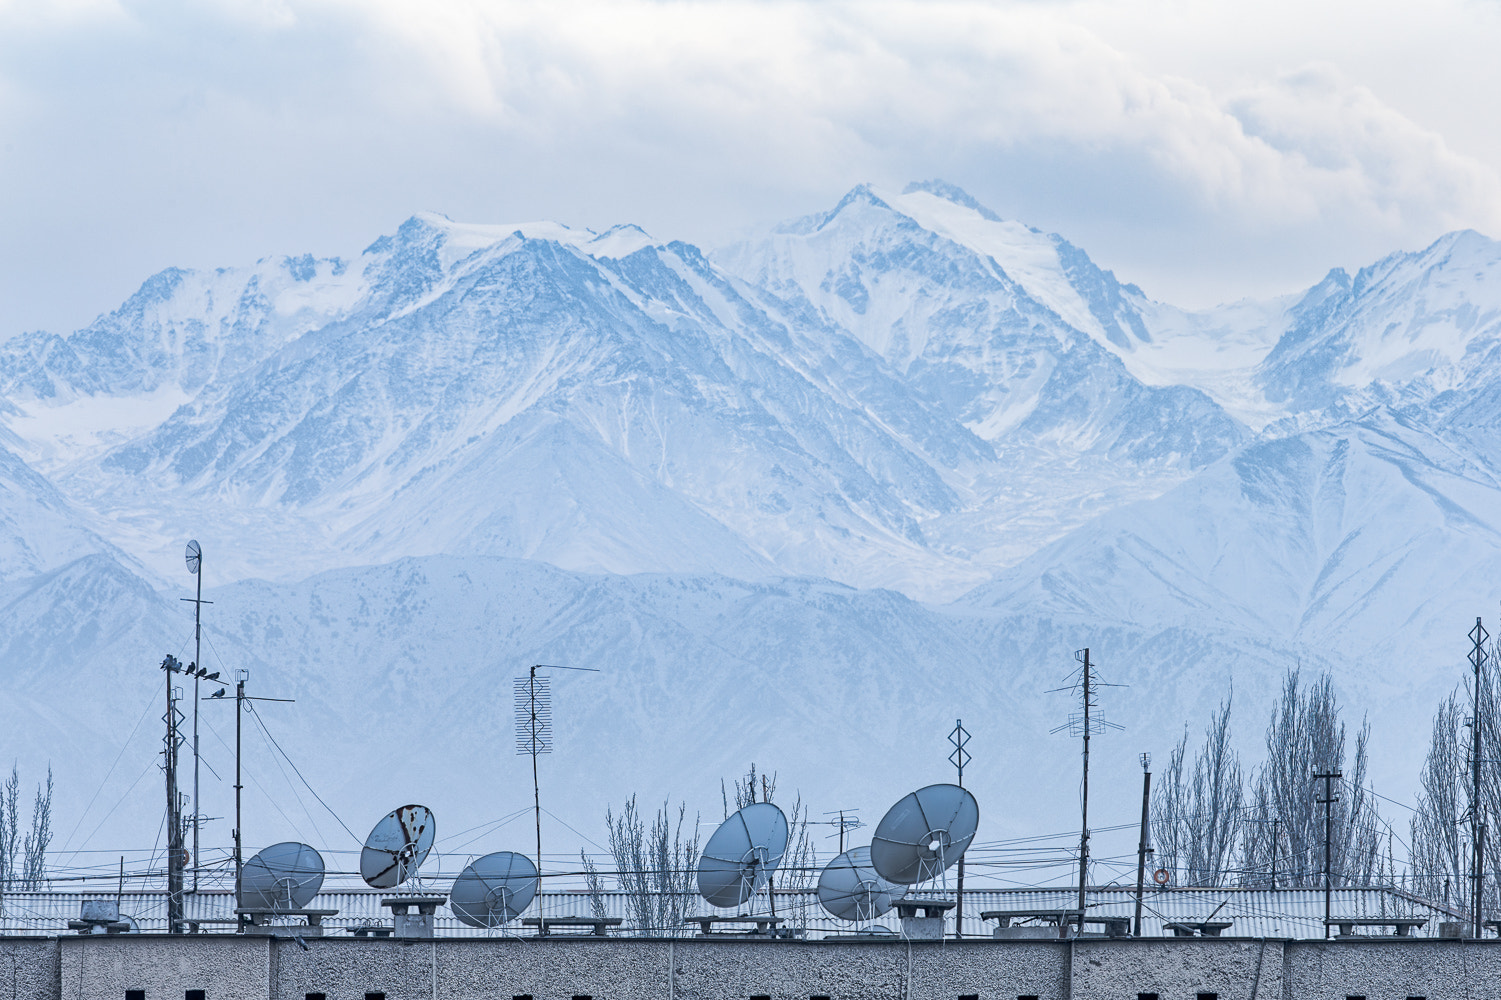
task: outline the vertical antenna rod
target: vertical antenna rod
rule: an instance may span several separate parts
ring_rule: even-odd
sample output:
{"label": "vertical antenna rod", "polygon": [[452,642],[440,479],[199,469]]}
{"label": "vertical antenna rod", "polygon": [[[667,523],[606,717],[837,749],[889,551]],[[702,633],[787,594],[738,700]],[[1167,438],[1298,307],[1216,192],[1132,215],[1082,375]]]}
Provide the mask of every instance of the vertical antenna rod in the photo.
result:
{"label": "vertical antenna rod", "polygon": [[186,547],[185,559],[188,570],[196,577],[196,597],[192,599],[185,598],[179,599],[195,604],[195,658],[190,670],[193,674],[194,688],[193,738],[192,743],[194,761],[192,805],[192,892],[198,892],[199,865],[199,832],[202,816],[199,794],[200,784],[200,767],[198,706],[200,699],[199,683],[206,671],[201,656],[201,606],[205,603],[202,599],[201,547],[196,540],[190,540]]}
{"label": "vertical antenna rod", "polygon": [[1331,901],[1332,895],[1331,888],[1332,882],[1331,863],[1332,819],[1332,804],[1339,801],[1338,795],[1333,795],[1331,781],[1342,777],[1342,772],[1316,773],[1314,779],[1325,781],[1324,798],[1316,798],[1316,802],[1325,806],[1324,862],[1325,938],[1330,936]]}
{"label": "vertical antenna rod", "polygon": [[1143,753],[1140,757],[1143,774],[1143,784],[1139,847],[1134,922],[1134,934],[1138,937],[1142,936],[1142,915],[1147,854],[1151,852],[1149,826],[1149,802],[1151,777],[1150,766],[1151,758],[1149,753]]}
{"label": "vertical antenna rod", "polygon": [[[963,774],[965,765],[972,759],[965,747],[971,736],[963,727],[961,719],[956,719],[955,727],[949,735],[949,740],[955,749],[948,758],[956,767],[959,787],[963,788]],[[957,890],[955,916],[955,939],[963,938],[963,902],[965,861],[962,853],[958,862]]]}
{"label": "vertical antenna rod", "polygon": [[1469,634],[1473,647],[1469,655],[1474,675],[1474,688],[1472,730],[1471,774],[1472,780],[1470,811],[1472,842],[1471,894],[1472,898],[1472,935],[1480,939],[1483,929],[1483,917],[1482,913],[1484,874],[1483,869],[1483,842],[1485,829],[1481,791],[1483,667],[1487,659],[1484,643],[1489,637],[1483,626],[1481,617],[1477,617],[1475,627]]}

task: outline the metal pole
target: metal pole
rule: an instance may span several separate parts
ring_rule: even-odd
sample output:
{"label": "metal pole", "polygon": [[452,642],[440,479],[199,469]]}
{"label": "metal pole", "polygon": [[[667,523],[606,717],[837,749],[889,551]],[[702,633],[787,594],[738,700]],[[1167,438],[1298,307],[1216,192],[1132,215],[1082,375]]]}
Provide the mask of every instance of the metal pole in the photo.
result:
{"label": "metal pole", "polygon": [[1343,777],[1341,772],[1314,774],[1315,779],[1322,779],[1325,783],[1324,797],[1315,801],[1325,806],[1324,867],[1325,921],[1325,938],[1330,936],[1330,926],[1332,894],[1331,853],[1332,829],[1332,804],[1339,800],[1332,792],[1331,780]]}
{"label": "metal pole", "polygon": [[173,674],[181,671],[181,664],[170,654],[162,664],[166,677],[166,744],[165,749],[167,805],[167,881],[169,933],[181,933],[183,924],[183,827],[177,781],[177,751],[178,747],[177,710],[173,684]]}
{"label": "metal pole", "polygon": [[1081,801],[1081,829],[1078,897],[1078,931],[1083,933],[1089,845],[1088,810],[1089,750],[1090,730],[1090,650],[1086,647],[1083,651],[1083,774]]}
{"label": "metal pole", "polygon": [[242,867],[242,814],[241,739],[243,706],[245,697],[245,676],[242,670],[237,678],[236,701],[236,741],[235,748],[236,768],[235,795],[235,825],[233,841],[235,869],[235,903],[237,911],[243,904],[241,895]]}
{"label": "metal pole", "polygon": [[534,810],[536,830],[537,869],[540,877],[542,867],[542,859],[540,825],[540,799],[537,758],[538,754],[538,721],[536,707],[535,672],[538,666],[534,665],[529,669],[529,678],[531,753],[534,784]]}
{"label": "metal pole", "polygon": [[1143,786],[1138,861],[1138,875],[1137,879],[1134,922],[1135,936],[1142,937],[1142,916],[1146,863],[1149,835],[1149,804],[1151,772],[1147,769],[1150,763],[1149,755],[1143,754]]}
{"label": "metal pole", "polygon": [[200,571],[195,575],[197,582],[195,605],[195,653],[193,735],[194,770],[193,781],[193,807],[192,888],[194,893],[198,892],[199,870],[199,832],[201,813],[199,793],[200,785],[199,725],[198,719],[200,695],[200,678],[203,672],[201,653],[201,604],[202,578],[200,553]]}
{"label": "metal pole", "polygon": [[1273,819],[1273,837],[1271,847],[1271,888],[1274,892],[1277,887],[1276,872],[1277,850],[1279,845],[1280,835],[1280,816]]}
{"label": "metal pole", "polygon": [[[965,745],[969,740],[969,735],[962,725],[962,719],[956,719],[956,724],[948,739],[955,748],[948,759],[956,766],[958,786],[962,789],[964,768],[970,757]],[[957,890],[955,916],[955,939],[963,938],[963,915],[965,860],[962,853],[958,861]]]}
{"label": "metal pole", "polygon": [[1477,617],[1475,627],[1469,634],[1474,646],[1469,656],[1474,671],[1474,686],[1471,757],[1472,783],[1470,809],[1473,849],[1473,864],[1471,878],[1472,931],[1475,938],[1480,938],[1482,931],[1483,870],[1482,863],[1484,827],[1482,820],[1481,778],[1483,698],[1482,676],[1486,655],[1484,643],[1488,636],[1483,626],[1481,617]]}

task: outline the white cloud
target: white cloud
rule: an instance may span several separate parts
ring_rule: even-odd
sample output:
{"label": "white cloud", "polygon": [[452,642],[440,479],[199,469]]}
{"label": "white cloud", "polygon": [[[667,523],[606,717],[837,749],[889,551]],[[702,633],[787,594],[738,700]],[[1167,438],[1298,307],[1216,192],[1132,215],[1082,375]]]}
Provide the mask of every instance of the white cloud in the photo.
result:
{"label": "white cloud", "polygon": [[[0,250],[0,336],[26,325],[70,325],[113,303],[149,270],[171,263],[226,264],[270,252],[355,248],[412,211],[429,208],[483,221],[550,216],[597,226],[635,220],[662,234],[710,242],[736,227],[824,207],[853,183],[947,176],[1003,212],[1062,233],[1161,297],[1195,301],[1310,282],[1331,263],[1353,264],[1463,225],[1501,233],[1501,184],[1493,167],[1461,153],[1438,132],[1378,98],[1378,88],[1325,61],[1282,65],[1274,34],[1247,34],[1265,55],[1240,55],[1237,80],[1192,78],[1193,62],[1150,54],[1134,43],[1148,30],[1117,11],[1171,13],[1176,30],[1225,47],[1227,36],[1203,4],[1166,0],[1103,7],[1078,4],[888,1],[810,3],[701,0],[476,3],[457,0],[223,0],[210,4],[82,2],[44,18],[30,5],[0,0],[0,227],[13,236]],[[1372,47],[1394,42],[1368,24]]]}

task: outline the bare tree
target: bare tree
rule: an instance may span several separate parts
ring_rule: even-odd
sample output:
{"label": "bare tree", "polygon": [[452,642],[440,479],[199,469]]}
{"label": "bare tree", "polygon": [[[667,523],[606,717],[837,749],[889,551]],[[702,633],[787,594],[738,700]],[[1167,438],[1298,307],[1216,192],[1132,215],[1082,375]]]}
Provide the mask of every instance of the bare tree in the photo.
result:
{"label": "bare tree", "polygon": [[23,848],[24,858],[21,880],[24,888],[31,891],[41,888],[46,876],[46,852],[52,837],[50,822],[53,782],[52,770],[49,763],[45,789],[40,785],[36,793],[31,820],[31,829],[24,839]]}
{"label": "bare tree", "polygon": [[[1434,718],[1429,750],[1421,773],[1417,807],[1411,822],[1411,876],[1416,893],[1468,915],[1471,908],[1472,827],[1469,821],[1473,776],[1471,768],[1471,720],[1478,715],[1481,722],[1481,815],[1486,831],[1483,856],[1489,861],[1501,857],[1501,771],[1495,762],[1501,759],[1501,677],[1496,669],[1498,646],[1487,649],[1490,669],[1483,671],[1478,712],[1472,683],[1464,682],[1440,706]],[[1486,880],[1482,908],[1488,913],[1501,912],[1501,884],[1493,877]],[[1493,872],[1496,868],[1488,862],[1486,868]]]}
{"label": "bare tree", "polygon": [[1203,747],[1195,755],[1191,777],[1185,778],[1184,769],[1188,737],[1187,731],[1170,755],[1168,766],[1159,785],[1155,825],[1158,858],[1163,867],[1179,872],[1186,885],[1215,886],[1224,883],[1228,866],[1241,835],[1243,779],[1238,755],[1230,743],[1231,700],[1223,701],[1206,729]]}
{"label": "bare tree", "polygon": [[16,868],[16,855],[19,820],[18,810],[19,780],[17,768],[13,763],[12,773],[5,783],[0,786],[0,907],[3,907],[5,893],[20,879]]}
{"label": "bare tree", "polygon": [[[1333,885],[1367,885],[1378,877],[1381,820],[1367,785],[1368,723],[1363,722],[1357,737],[1352,766],[1345,770],[1345,731],[1328,673],[1304,688],[1297,670],[1288,672],[1266,734],[1267,759],[1257,772],[1251,797],[1255,832],[1243,840],[1242,867],[1248,879],[1270,871],[1274,849],[1278,859],[1279,885],[1314,887],[1322,884],[1324,857],[1324,806],[1319,802],[1324,784],[1313,775],[1340,772],[1344,777],[1332,787],[1339,800],[1331,805],[1330,878]],[[1275,844],[1266,826],[1278,831]]]}
{"label": "bare tree", "polygon": [[681,805],[674,825],[667,802],[658,810],[649,832],[632,796],[619,817],[607,810],[610,847],[617,869],[616,877],[621,890],[628,892],[636,933],[649,936],[672,936],[682,932],[684,919],[697,910],[697,897],[695,879],[699,848],[696,819],[689,836],[684,835],[686,804]]}

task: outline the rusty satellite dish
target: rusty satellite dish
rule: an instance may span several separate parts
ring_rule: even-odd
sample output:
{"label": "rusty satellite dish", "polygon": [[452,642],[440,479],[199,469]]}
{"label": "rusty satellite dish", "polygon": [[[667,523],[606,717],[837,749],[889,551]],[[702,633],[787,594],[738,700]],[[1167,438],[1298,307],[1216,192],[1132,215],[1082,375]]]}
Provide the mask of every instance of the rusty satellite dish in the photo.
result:
{"label": "rusty satellite dish", "polygon": [[360,857],[360,873],[365,882],[375,888],[393,888],[415,875],[430,851],[435,838],[436,823],[433,814],[427,807],[419,805],[405,805],[391,812],[378,822],[367,838]]}
{"label": "rusty satellite dish", "polygon": [[870,847],[857,847],[839,855],[825,867],[818,881],[817,892],[820,903],[831,915],[844,920],[863,922],[871,920],[889,911],[895,903],[906,895],[907,887],[881,877],[870,863]]}
{"label": "rusty satellite dish", "polygon": [[448,898],[450,908],[460,921],[475,927],[497,927],[514,919],[526,910],[536,895],[539,877],[536,867],[528,857],[512,852],[498,852],[481,857],[466,867],[455,880]]}
{"label": "rusty satellite dish", "polygon": [[269,846],[258,853],[243,866],[240,878],[240,906],[247,908],[286,911],[302,909],[316,896],[324,881],[325,867],[320,854],[311,846],[296,842],[284,842]]}
{"label": "rusty satellite dish", "polygon": [[782,859],[788,845],[789,829],[786,817],[776,805],[762,802],[745,806],[722,823],[708,841],[699,864],[697,880],[700,894],[713,906],[727,908],[740,906],[763,886]]}
{"label": "rusty satellite dish", "polygon": [[870,848],[871,865],[881,877],[895,883],[909,885],[931,880],[959,860],[975,835],[978,822],[978,805],[973,795],[962,787],[952,784],[934,784],[908,794],[888,811],[875,830]]}

